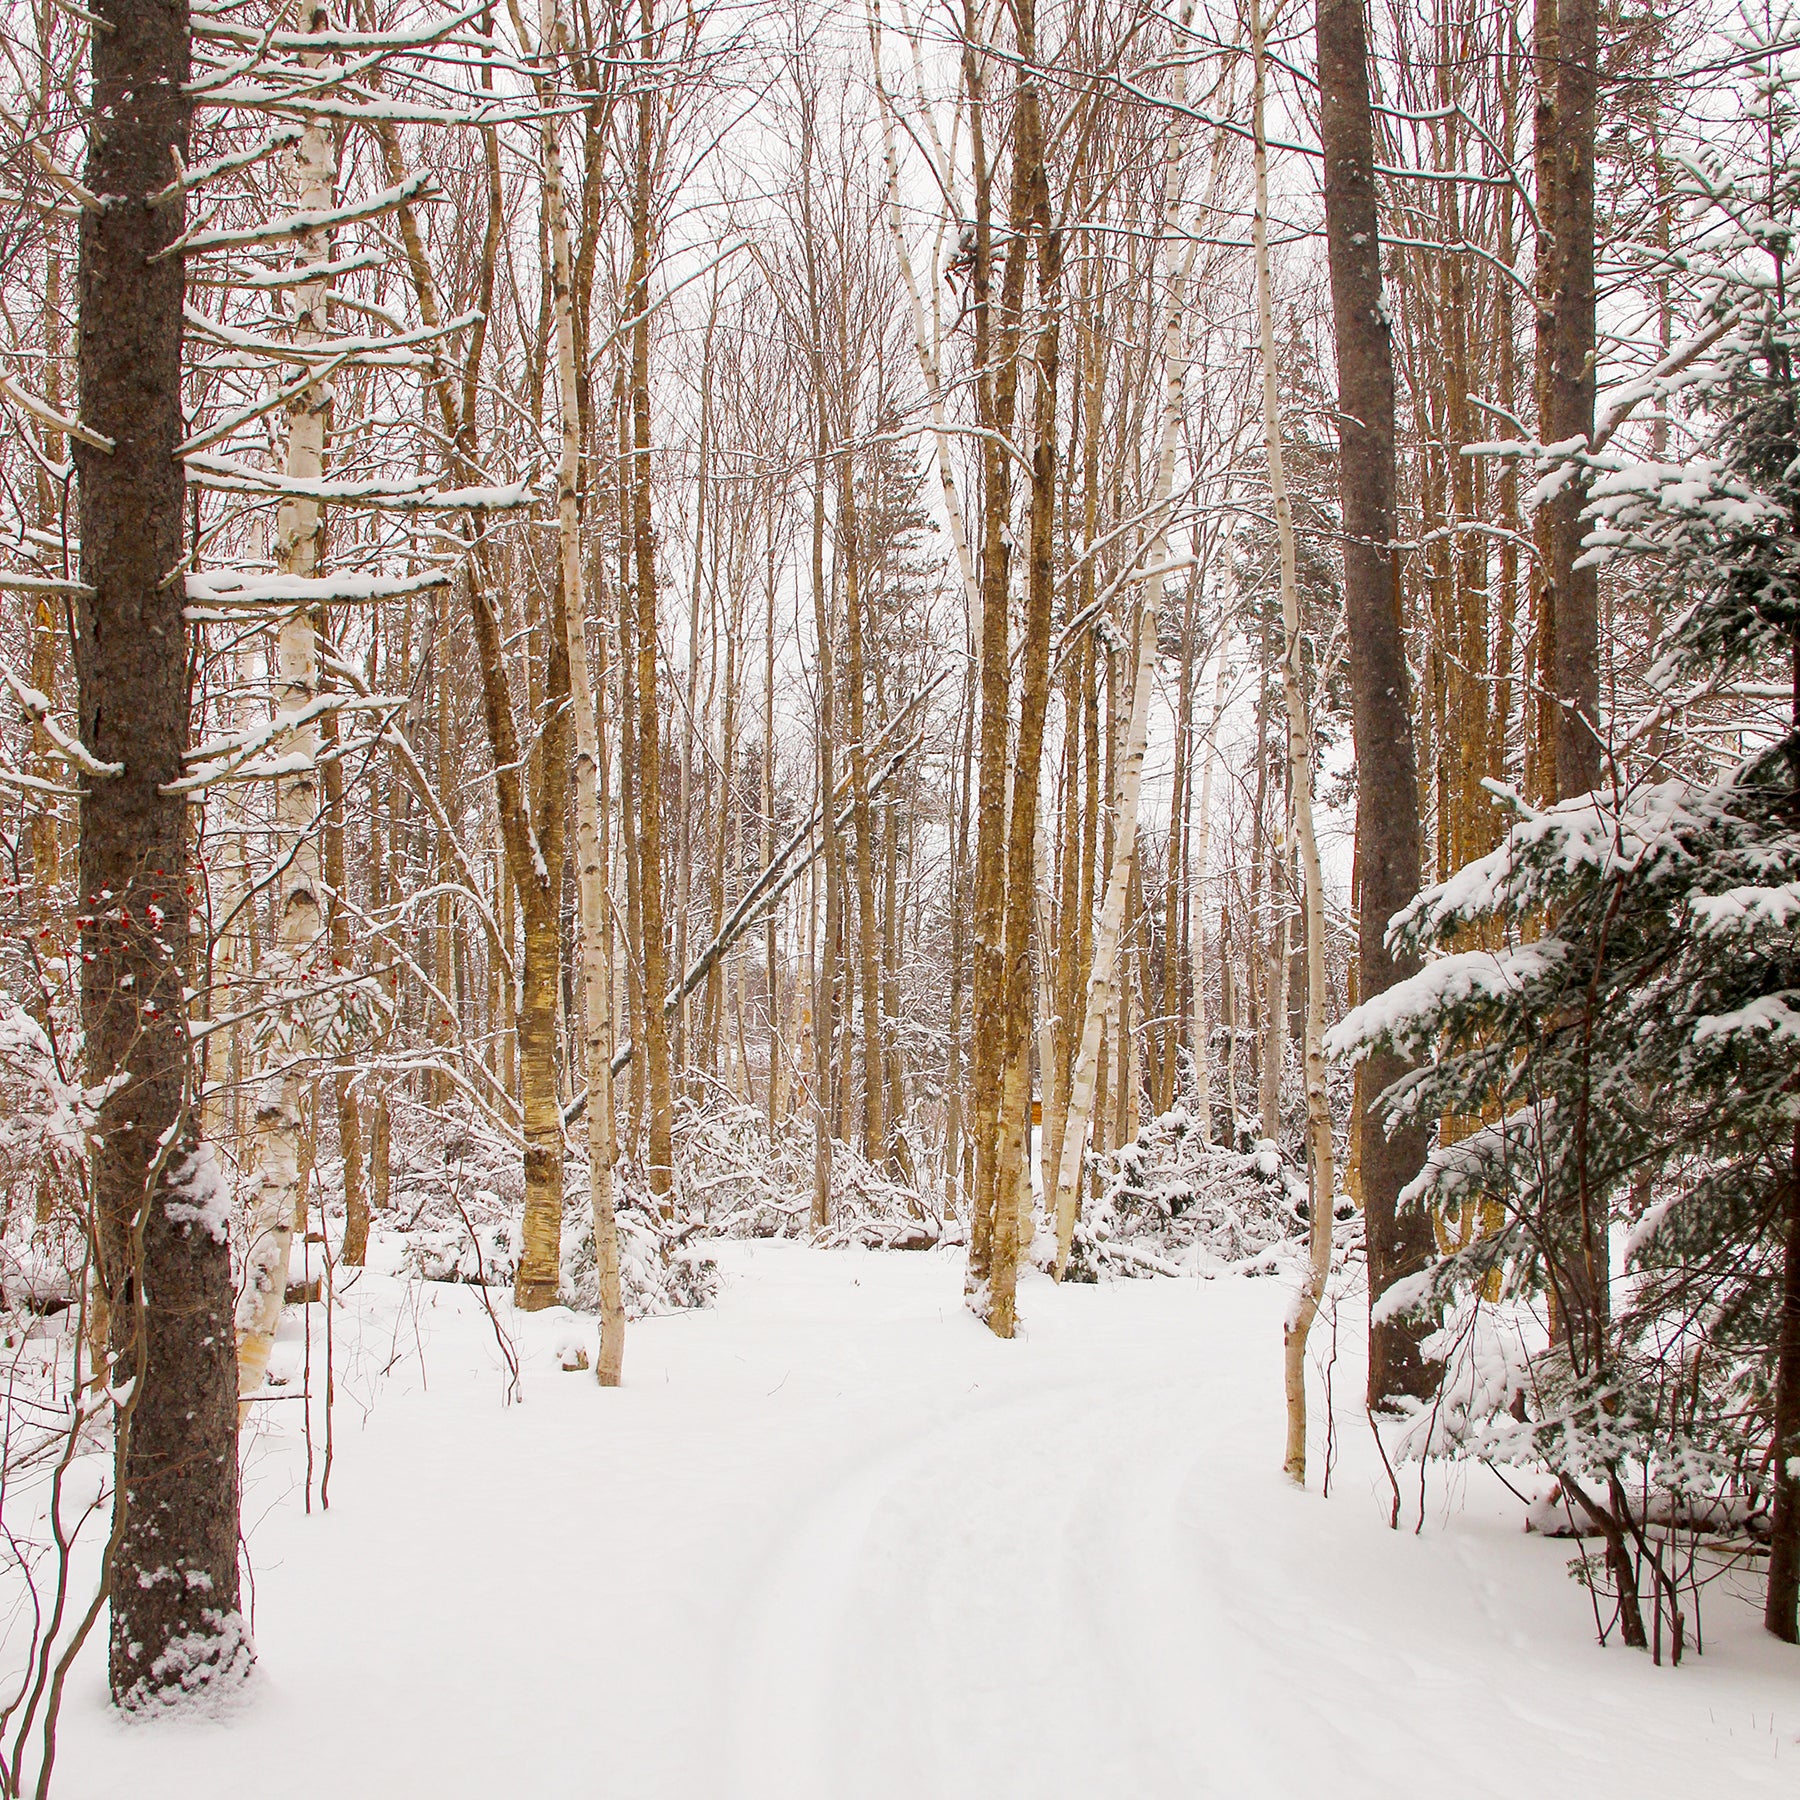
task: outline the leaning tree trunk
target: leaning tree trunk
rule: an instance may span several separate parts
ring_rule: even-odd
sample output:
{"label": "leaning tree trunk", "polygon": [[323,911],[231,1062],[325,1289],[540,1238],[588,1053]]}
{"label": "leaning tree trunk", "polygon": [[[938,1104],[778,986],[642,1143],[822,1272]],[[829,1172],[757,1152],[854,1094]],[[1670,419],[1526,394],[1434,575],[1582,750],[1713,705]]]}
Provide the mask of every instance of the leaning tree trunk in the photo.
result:
{"label": "leaning tree trunk", "polygon": [[[1196,240],[1183,238],[1180,216],[1183,201],[1188,123],[1184,115],[1185,65],[1178,62],[1174,82],[1176,108],[1165,145],[1163,177],[1164,386],[1154,498],[1156,532],[1146,550],[1138,661],[1117,784],[1117,811],[1105,896],[1093,946],[1082,1031],[1073,1066],[1056,1183],[1054,1274],[1062,1279],[1070,1256],[1104,1030],[1118,1002],[1119,949],[1135,860],[1137,820],[1168,550],[1167,511],[1184,412],[1187,353],[1184,336],[1186,288]],[[1185,29],[1193,8],[1184,4],[1181,21]]]}
{"label": "leaning tree trunk", "polygon": [[[299,996],[323,931],[318,836],[320,730],[316,719],[304,717],[321,687],[317,640],[310,608],[296,604],[277,627],[272,705],[276,724],[288,721],[282,744],[285,773],[276,780],[274,848],[278,863],[277,946],[264,969],[292,993],[270,1038],[255,1104],[255,1190],[250,1206],[245,1269],[236,1318],[239,1394],[247,1400],[263,1383],[286,1293],[296,1211],[303,1206],[300,1066],[312,1051],[312,1032],[305,1002]],[[315,576],[322,538],[323,510],[315,499],[297,496],[284,500],[277,514],[274,553],[279,573],[303,580]],[[285,473],[298,482],[322,479],[329,385],[314,382],[291,401]],[[332,205],[337,173],[336,145],[329,127],[317,118],[307,125],[296,151],[296,206],[301,213],[328,211]],[[327,335],[329,276],[303,280],[296,288],[295,345],[313,344]],[[308,229],[297,236],[301,269],[330,262],[329,233]],[[309,30],[324,31],[330,21],[322,4],[308,15]]]}
{"label": "leaning tree trunk", "polygon": [[568,230],[552,80],[558,38],[555,0],[543,0],[540,56],[545,68],[537,77],[544,162],[544,208],[549,217],[562,436],[558,486],[559,610],[567,644],[575,744],[576,839],[584,1009],[584,1040],[591,1205],[600,1307],[599,1383],[614,1387],[621,1381],[625,1322],[612,1187],[611,1020],[612,973],[608,954],[607,907],[600,841],[600,736],[587,660],[578,505],[581,429]]}
{"label": "leaning tree trunk", "polygon": [[[1323,1043],[1326,988],[1322,875],[1313,815],[1310,723],[1300,668],[1301,631],[1293,522],[1283,463],[1267,225],[1268,195],[1264,100],[1265,56],[1260,0],[1251,0],[1250,19],[1254,64],[1252,108],[1255,172],[1254,252],[1268,474],[1277,522],[1285,647],[1281,675],[1287,720],[1291,808],[1303,876],[1303,918],[1307,976],[1303,1060],[1311,1182],[1308,1268],[1284,1333],[1287,1428],[1285,1472],[1303,1486],[1306,1467],[1305,1351],[1329,1274],[1335,1189],[1332,1134]],[[1286,1009],[1285,980],[1269,996],[1269,1009]]]}
{"label": "leaning tree trunk", "polygon": [[78,382],[84,424],[112,447],[77,442],[82,583],[75,648],[82,740],[94,759],[81,800],[79,879],[91,910],[82,921],[81,998],[88,1091],[100,1094],[91,1161],[99,1285],[111,1321],[112,1385],[121,1396],[116,1425],[109,1679],[115,1702],[136,1709],[218,1687],[247,1670],[252,1654],[238,1610],[239,1485],[226,1190],[196,1130],[187,1011],[189,900],[186,797],[168,788],[180,778],[189,725],[188,648],[182,582],[185,485],[181,461],[184,258],[166,253],[183,228],[182,207],[149,205],[189,146],[190,27],[186,0],[156,6],[96,0],[87,185],[103,202],[80,217]]}
{"label": "leaning tree trunk", "polygon": [[[1394,528],[1396,464],[1394,376],[1391,330],[1382,290],[1368,57],[1361,0],[1318,0],[1317,27],[1326,223],[1339,382],[1339,466],[1354,737],[1357,767],[1358,999],[1367,1001],[1415,971],[1413,959],[1389,952],[1388,921],[1417,893],[1420,865],[1420,821],[1408,673],[1400,612],[1400,563]],[[1388,1287],[1420,1269],[1433,1248],[1429,1221],[1420,1208],[1400,1212],[1397,1196],[1425,1162],[1427,1134],[1413,1127],[1387,1134],[1377,1111],[1365,1105],[1356,1124],[1372,1305]],[[1371,1318],[1367,1392],[1371,1408],[1430,1392],[1434,1376],[1419,1352],[1420,1326],[1407,1320]],[[1376,1096],[1406,1072],[1403,1061],[1385,1052],[1362,1071],[1363,1093]]]}

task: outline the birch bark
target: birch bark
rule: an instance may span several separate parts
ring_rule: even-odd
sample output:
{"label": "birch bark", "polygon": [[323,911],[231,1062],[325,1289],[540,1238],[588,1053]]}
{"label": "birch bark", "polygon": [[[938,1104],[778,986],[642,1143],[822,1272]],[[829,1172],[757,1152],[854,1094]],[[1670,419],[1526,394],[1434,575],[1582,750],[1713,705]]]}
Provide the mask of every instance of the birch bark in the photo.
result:
{"label": "birch bark", "polygon": [[[245,1273],[236,1311],[239,1396],[247,1400],[263,1383],[286,1292],[296,1205],[301,1194],[299,1066],[311,1051],[312,1034],[304,1003],[295,1001],[279,1016],[265,1056],[255,1109],[256,1179],[249,1215]],[[302,982],[323,930],[317,836],[319,727],[315,721],[292,728],[284,740],[283,759],[292,771],[276,780],[274,848],[280,864],[276,980],[295,986]],[[277,723],[303,711],[317,696],[321,676],[311,609],[297,604],[276,628],[273,711]],[[317,481],[323,476],[326,415],[332,396],[330,385],[313,381],[290,402],[285,474],[297,480]],[[284,501],[277,514],[274,556],[280,574],[310,579],[318,567],[323,512],[317,501],[297,496]],[[301,212],[328,212],[334,204],[337,169],[336,143],[327,122],[313,118],[296,148],[296,208]],[[297,285],[293,339],[298,346],[316,343],[327,334],[329,278],[314,278]],[[330,239],[325,231],[303,230],[296,237],[301,268],[330,261]],[[325,6],[308,7],[307,29],[320,34],[330,26]],[[323,58],[308,55],[301,60],[316,66]]]}
{"label": "birch bark", "polygon": [[[1056,1243],[1053,1273],[1061,1280],[1070,1255],[1103,1033],[1117,1003],[1120,941],[1135,860],[1137,823],[1159,623],[1169,549],[1166,517],[1185,402],[1187,355],[1184,334],[1187,278],[1194,258],[1194,240],[1184,239],[1180,219],[1185,191],[1185,165],[1190,126],[1185,114],[1186,68],[1178,60],[1173,81],[1175,107],[1164,148],[1162,244],[1164,299],[1162,328],[1164,377],[1160,443],[1153,504],[1159,522],[1146,554],[1138,660],[1116,793],[1118,807],[1102,912],[1095,936],[1087,988],[1083,1029],[1073,1068],[1055,1192]],[[1192,19],[1190,3],[1181,9],[1183,31]]]}
{"label": "birch bark", "polygon": [[[1221,644],[1212,713],[1205,742],[1199,808],[1189,899],[1190,906],[1196,893],[1204,896],[1210,847],[1212,796],[1218,734],[1227,696],[1228,669],[1225,648]],[[1211,1019],[1204,973],[1204,911],[1202,903],[1201,928],[1194,933],[1196,969],[1192,1051],[1195,1070],[1197,1101],[1203,1144],[1213,1145],[1215,1135],[1211,1080]]]}
{"label": "birch bark", "polygon": [[618,1386],[622,1376],[625,1322],[613,1198],[611,1060],[612,976],[600,828],[600,730],[588,664],[581,564],[579,505],[581,425],[571,282],[571,258],[553,80],[560,34],[555,0],[543,0],[536,86],[541,120],[545,209],[549,216],[561,434],[558,480],[558,532],[562,627],[567,641],[575,744],[576,847],[584,1013],[583,1029],[591,1206],[600,1305],[600,1340],[596,1371],[600,1385]]}
{"label": "birch bark", "polygon": [[[1282,684],[1288,723],[1288,749],[1293,827],[1297,834],[1303,877],[1303,914],[1307,988],[1303,1049],[1311,1194],[1308,1268],[1283,1334],[1288,1437],[1283,1468],[1292,1480],[1304,1486],[1306,1463],[1305,1350],[1310,1329],[1322,1300],[1329,1271],[1335,1191],[1332,1136],[1323,1045],[1325,984],[1322,876],[1313,816],[1310,724],[1300,669],[1300,621],[1292,514],[1283,465],[1269,251],[1264,22],[1259,0],[1250,0],[1253,71],[1252,117],[1255,175],[1254,249],[1266,448],[1278,532],[1284,645]],[[1271,992],[1269,1005],[1285,1009],[1285,993]]]}

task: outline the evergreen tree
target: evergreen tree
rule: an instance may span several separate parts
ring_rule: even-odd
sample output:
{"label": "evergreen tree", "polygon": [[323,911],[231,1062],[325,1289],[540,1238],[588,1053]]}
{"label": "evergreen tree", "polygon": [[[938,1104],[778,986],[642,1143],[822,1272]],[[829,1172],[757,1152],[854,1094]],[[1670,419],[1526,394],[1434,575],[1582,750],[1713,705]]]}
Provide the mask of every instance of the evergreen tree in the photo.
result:
{"label": "evergreen tree", "polygon": [[[1800,1580],[1800,1090],[1793,1049],[1800,1032],[1800,400],[1793,368],[1800,318],[1793,294],[1800,173],[1790,65],[1772,49],[1765,55],[1749,158],[1718,148],[1687,170],[1710,314],[1729,327],[1706,365],[1688,371],[1693,454],[1679,461],[1615,449],[1556,460],[1538,490],[1546,502],[1574,479],[1588,483],[1586,562],[1636,561],[1676,614],[1651,682],[1669,704],[1704,705],[1729,685],[1752,693],[1774,676],[1794,693],[1787,718],[1742,721],[1740,761],[1721,769],[1636,775],[1620,757],[1599,789],[1538,810],[1506,791],[1514,822],[1499,848],[1421,896],[1394,924],[1395,944],[1432,957],[1418,974],[1358,1009],[1333,1036],[1339,1055],[1387,1049],[1421,1064],[1382,1096],[1389,1120],[1419,1125],[1449,1112],[1487,1118],[1484,1130],[1434,1151],[1414,1190],[1436,1213],[1440,1254],[1423,1274],[1390,1289],[1379,1305],[1392,1315],[1433,1303],[1450,1308],[1434,1349],[1446,1359],[1446,1386],[1416,1442],[1538,1464],[1555,1476],[1568,1507],[1602,1535],[1626,1641],[1644,1641],[1637,1591],[1647,1570],[1679,1655],[1683,1621],[1670,1553],[1645,1522],[1695,1517],[1736,1501],[1771,1514],[1767,1627],[1792,1642]],[[1543,1300],[1549,1340],[1530,1352],[1512,1330],[1534,1296]],[[1624,1230],[1626,1276],[1612,1279],[1612,1227]]]}

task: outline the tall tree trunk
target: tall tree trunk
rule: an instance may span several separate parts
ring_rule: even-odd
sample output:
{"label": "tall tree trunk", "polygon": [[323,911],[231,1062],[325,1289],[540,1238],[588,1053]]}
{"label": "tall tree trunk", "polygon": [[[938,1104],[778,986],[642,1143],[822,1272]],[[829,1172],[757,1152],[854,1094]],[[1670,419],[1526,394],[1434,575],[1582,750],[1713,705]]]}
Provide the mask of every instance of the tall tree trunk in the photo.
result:
{"label": "tall tree trunk", "polygon": [[[1597,104],[1598,12],[1596,0],[1538,0],[1534,54],[1539,91],[1537,165],[1554,180],[1547,207],[1540,195],[1540,261],[1548,259],[1548,283],[1540,282],[1538,345],[1542,397],[1541,440],[1548,445],[1592,440],[1596,391],[1595,156]],[[1569,481],[1545,508],[1549,519],[1551,622],[1556,792],[1563,798],[1586,792],[1599,785],[1602,747],[1599,693],[1597,570],[1578,568],[1586,480]]]}
{"label": "tall tree trunk", "polygon": [[973,893],[969,1134],[975,1158],[967,1281],[972,1305],[984,1317],[990,1316],[997,1226],[1011,1237],[1013,1213],[997,1203],[1003,1038],[998,1026],[1004,1003],[1005,828],[1008,799],[1006,763],[1011,721],[1011,687],[1008,657],[1011,463],[1005,449],[1017,387],[1018,330],[1006,327],[1019,316],[1030,249],[1025,220],[1015,206],[1000,304],[1002,327],[996,334],[992,290],[993,246],[992,173],[986,146],[985,51],[971,1],[965,0],[961,59],[971,135],[974,210],[969,285],[975,339],[976,413],[984,434],[981,446],[982,529],[978,647],[979,693],[976,842]]}
{"label": "tall tree trunk", "polygon": [[580,914],[590,1195],[600,1314],[600,1341],[596,1369],[600,1385],[617,1386],[622,1378],[625,1319],[613,1198],[611,971],[608,949],[608,913],[601,845],[600,733],[588,665],[579,514],[581,420],[571,283],[571,261],[554,79],[559,38],[555,0],[543,0],[537,83],[544,168],[543,208],[549,214],[561,432],[558,490],[559,578],[556,609],[566,643],[574,734],[578,889]]}
{"label": "tall tree trunk", "polygon": [[185,988],[190,966],[186,796],[167,787],[180,777],[189,728],[188,643],[180,581],[186,486],[181,462],[184,257],[166,252],[183,230],[182,207],[149,205],[189,146],[190,27],[187,5],[97,0],[86,186],[103,200],[79,219],[79,400],[84,424],[113,443],[110,452],[77,442],[82,583],[75,648],[82,742],[109,772],[88,776],[80,806],[79,885],[93,910],[82,920],[81,1001],[87,1086],[101,1092],[91,1164],[100,1286],[110,1323],[111,1383],[123,1394],[116,1424],[109,1680],[115,1702],[138,1709],[221,1685],[247,1669],[252,1652],[238,1612],[239,1484],[226,1189],[196,1126]]}
{"label": "tall tree trunk", "polygon": [[[1029,1240],[1031,1193],[1025,1153],[1031,1126],[1031,1073],[1034,978],[1033,944],[1039,892],[1039,793],[1049,689],[1053,599],[1055,590],[1054,535],[1058,476],[1057,408],[1060,362],[1061,234],[1050,222],[1036,82],[1019,95],[1014,157],[1025,160],[1031,174],[1026,210],[1038,226],[1038,300],[1043,313],[1032,362],[1034,418],[1028,529],[1026,602],[1021,649],[1021,682],[1007,847],[1000,1167],[996,1187],[995,1243],[987,1323],[997,1336],[1010,1337],[1015,1329],[1017,1260]],[[1035,19],[1030,0],[1016,7],[1022,59],[1028,68],[1035,55]]]}
{"label": "tall tree trunk", "polygon": [[[1205,942],[1203,901],[1210,852],[1212,796],[1218,737],[1227,697],[1228,669],[1225,646],[1221,643],[1213,706],[1205,743],[1200,794],[1199,815],[1190,884],[1189,904],[1194,905],[1196,895],[1201,896],[1201,917],[1195,932],[1195,992],[1192,1053],[1195,1067],[1196,1102],[1204,1144],[1214,1143],[1210,1004],[1205,980]],[[1228,968],[1221,941],[1221,970]]]}
{"label": "tall tree trunk", "polygon": [[[1310,1181],[1309,1256],[1307,1270],[1284,1333],[1287,1441],[1284,1469],[1291,1479],[1303,1486],[1306,1472],[1305,1346],[1329,1276],[1335,1191],[1332,1131],[1323,1043],[1326,988],[1322,875],[1313,815],[1311,731],[1300,663],[1301,631],[1293,521],[1284,468],[1268,238],[1268,189],[1264,97],[1265,59],[1263,19],[1259,0],[1249,0],[1254,67],[1252,110],[1256,187],[1253,227],[1266,451],[1278,531],[1284,646],[1282,684],[1287,715],[1290,801],[1299,850],[1307,980],[1303,1051]],[[1285,1012],[1285,995],[1270,993],[1271,1012]]]}
{"label": "tall tree trunk", "polygon": [[812,478],[809,567],[819,699],[817,751],[824,915],[822,955],[819,948],[816,906],[809,910],[813,945],[812,1085],[814,1185],[810,1223],[814,1234],[823,1233],[830,1225],[833,1153],[831,1120],[836,1030],[835,960],[840,908],[835,803],[835,680],[830,595],[826,582],[824,551],[829,432],[824,377],[824,304],[813,215],[812,159],[814,146],[816,93],[805,91],[801,122],[801,202],[807,302],[808,360],[812,381]]}
{"label": "tall tree trunk", "polygon": [[[262,1385],[286,1293],[296,1206],[303,1203],[300,1150],[301,1112],[300,1064],[312,1053],[311,1022],[301,992],[324,931],[317,829],[320,810],[318,721],[288,725],[282,744],[283,761],[292,771],[276,780],[274,849],[278,861],[277,950],[272,960],[275,981],[290,988],[281,1029],[271,1035],[255,1101],[256,1191],[250,1208],[244,1282],[236,1312],[239,1394],[247,1398]],[[272,706],[277,725],[303,714],[317,697],[321,678],[312,609],[295,605],[277,627]],[[317,482],[323,477],[329,385],[312,382],[290,403],[285,471],[292,480]],[[316,573],[323,534],[323,508],[312,498],[285,499],[277,513],[274,554],[279,573],[305,581]],[[309,122],[296,151],[296,204],[302,212],[327,211],[333,205],[337,172],[336,143],[326,123]],[[296,290],[294,340],[304,346],[327,336],[329,277],[302,281]],[[300,267],[329,263],[329,233],[309,229],[297,237]],[[309,31],[323,32],[330,22],[323,4],[310,9]]]}
{"label": "tall tree trunk", "polygon": [[1785,1238],[1776,1363],[1774,1431],[1771,1460],[1771,1484],[1774,1495],[1764,1619],[1766,1630],[1788,1643],[1800,1642],[1800,1128],[1796,1126],[1786,1179]]}
{"label": "tall tree trunk", "polygon": [[[365,1263],[370,1219],[364,1160],[360,1101],[352,1072],[340,1062],[331,1073],[340,1147],[345,1229],[339,1259],[345,1266],[360,1267]],[[327,926],[334,972],[349,970],[352,958],[348,919],[343,899],[346,881],[343,774],[342,763],[336,752],[338,733],[337,714],[329,713],[324,721],[325,881],[327,892]],[[328,635],[326,608],[321,604],[316,628],[322,638]]]}
{"label": "tall tree trunk", "polygon": [[[671,1215],[673,1101],[668,1026],[662,1003],[668,990],[663,875],[662,765],[657,668],[658,618],[655,532],[653,528],[649,372],[651,211],[657,95],[647,89],[638,98],[636,156],[631,225],[633,252],[627,308],[632,324],[631,370],[633,541],[636,594],[638,828],[642,924],[641,953],[645,993],[642,1016],[649,1117],[647,1172],[649,1188],[665,1218]],[[654,51],[653,0],[642,0],[642,55],[648,59]]]}
{"label": "tall tree trunk", "polygon": [[[1183,243],[1182,211],[1189,126],[1185,116],[1186,66],[1178,61],[1174,81],[1175,112],[1165,140],[1161,223],[1163,392],[1153,502],[1158,523],[1145,553],[1136,673],[1131,692],[1130,713],[1115,788],[1116,807],[1104,901],[1092,948],[1082,1030],[1071,1075],[1054,1202],[1056,1241],[1053,1269],[1058,1281],[1064,1276],[1072,1245],[1105,1028],[1119,1003],[1120,944],[1136,860],[1137,819],[1168,551],[1166,515],[1184,410],[1188,358],[1185,337],[1186,285],[1194,254],[1193,240]],[[1192,6],[1184,3],[1181,17],[1184,30],[1191,18]]]}
{"label": "tall tree trunk", "polygon": [[[1391,329],[1382,293],[1368,62],[1362,0],[1318,0],[1317,29],[1327,234],[1339,381],[1339,461],[1354,737],[1357,758],[1358,998],[1366,1002],[1415,971],[1412,959],[1391,955],[1385,938],[1389,921],[1418,892],[1420,831],[1409,681],[1400,611],[1400,552],[1395,540],[1395,405]],[[1398,1194],[1424,1164],[1427,1134],[1411,1127],[1389,1134],[1375,1108],[1362,1109],[1358,1153],[1368,1253],[1370,1306],[1395,1282],[1419,1270],[1433,1248],[1429,1222],[1419,1209],[1398,1210]],[[1405,1320],[1371,1319],[1367,1401],[1374,1408],[1431,1391],[1433,1375],[1419,1352],[1419,1327]],[[1362,1074],[1366,1095],[1377,1095],[1406,1071],[1400,1060],[1384,1052]]]}
{"label": "tall tree trunk", "polygon": [[880,944],[876,903],[872,813],[870,808],[865,740],[866,682],[861,561],[851,439],[851,370],[845,368],[845,415],[840,464],[838,542],[843,565],[846,630],[846,691],[853,802],[852,814],[858,919],[858,960],[863,1042],[864,1102],[864,1156],[872,1165],[881,1159],[885,1138],[885,1075],[879,994]]}

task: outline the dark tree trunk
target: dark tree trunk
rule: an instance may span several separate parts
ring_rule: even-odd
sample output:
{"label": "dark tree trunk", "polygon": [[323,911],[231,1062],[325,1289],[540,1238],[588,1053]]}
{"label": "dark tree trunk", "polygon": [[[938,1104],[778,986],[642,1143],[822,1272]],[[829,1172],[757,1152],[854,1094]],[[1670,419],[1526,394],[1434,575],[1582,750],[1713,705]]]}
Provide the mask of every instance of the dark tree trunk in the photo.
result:
{"label": "dark tree trunk", "polygon": [[182,231],[180,207],[149,208],[188,145],[190,36],[186,0],[95,0],[104,26],[93,33],[93,113],[86,181],[104,203],[81,217],[79,371],[82,418],[115,443],[110,453],[79,445],[82,598],[76,648],[82,739],[121,774],[87,779],[81,811],[82,997],[87,1083],[111,1089],[100,1111],[93,1165],[99,1280],[110,1320],[114,1386],[131,1391],[118,1416],[110,1664],[113,1699],[127,1707],[151,1706],[241,1674],[252,1657],[238,1611],[238,1485],[233,1297],[223,1209],[200,1153],[184,1002],[189,914],[185,800],[162,790],[180,775],[189,722],[188,656],[179,573],[186,483],[174,450],[184,436],[180,403],[184,269],[180,256],[150,260]]}
{"label": "dark tree trunk", "polygon": [[[1592,438],[1596,397],[1595,238],[1594,158],[1596,133],[1598,32],[1596,0],[1538,0],[1535,24],[1537,167],[1551,191],[1540,198],[1538,357],[1540,366],[1540,438],[1548,445]],[[1597,572],[1578,568],[1586,482],[1570,482],[1548,507],[1550,672],[1554,695],[1555,777],[1558,798],[1595,789],[1600,778]]]}
{"label": "dark tree trunk", "polygon": [[[1398,550],[1394,548],[1395,408],[1391,327],[1383,304],[1367,51],[1362,0],[1319,0],[1316,23],[1325,170],[1325,207],[1339,383],[1340,480],[1358,793],[1359,941],[1358,996],[1365,1003],[1414,971],[1413,962],[1390,954],[1385,936],[1389,920],[1417,893],[1420,862],[1418,789],[1400,605]],[[1361,1110],[1359,1155],[1372,1303],[1393,1283],[1421,1268],[1432,1247],[1429,1223],[1420,1210],[1398,1210],[1398,1194],[1425,1161],[1426,1135],[1414,1128],[1388,1136],[1378,1107]],[[1436,1377],[1419,1352],[1419,1327],[1405,1320],[1371,1324],[1368,1395],[1371,1407],[1430,1392]],[[1405,1072],[1399,1059],[1382,1053],[1369,1059],[1364,1092],[1377,1095]]]}
{"label": "dark tree trunk", "polygon": [[1786,1642],[1800,1642],[1800,1130],[1795,1131],[1787,1186],[1786,1233],[1775,1389],[1775,1417],[1772,1464],[1773,1511],[1764,1621],[1768,1631]]}

